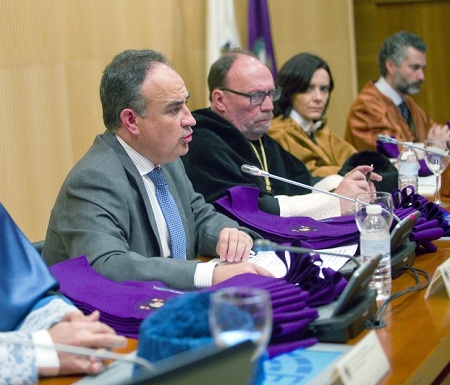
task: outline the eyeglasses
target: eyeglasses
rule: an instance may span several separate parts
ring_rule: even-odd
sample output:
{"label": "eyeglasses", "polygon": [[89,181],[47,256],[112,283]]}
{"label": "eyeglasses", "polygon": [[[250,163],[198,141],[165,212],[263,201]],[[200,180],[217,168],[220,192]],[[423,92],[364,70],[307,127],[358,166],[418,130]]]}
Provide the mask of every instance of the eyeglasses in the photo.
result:
{"label": "eyeglasses", "polygon": [[272,101],[276,101],[280,98],[282,90],[282,88],[280,87],[276,87],[275,89],[268,92],[257,92],[249,94],[244,93],[227,88],[220,88],[220,90],[225,91],[226,91],[239,95],[247,97],[250,99],[250,104],[253,105],[261,105],[264,101],[268,95],[271,100]]}

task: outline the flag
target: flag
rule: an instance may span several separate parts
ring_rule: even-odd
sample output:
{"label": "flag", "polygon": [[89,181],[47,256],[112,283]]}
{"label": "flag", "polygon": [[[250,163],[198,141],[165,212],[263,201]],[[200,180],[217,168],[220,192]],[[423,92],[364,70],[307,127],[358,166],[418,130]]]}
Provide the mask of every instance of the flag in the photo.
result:
{"label": "flag", "polygon": [[248,19],[249,17],[248,24],[249,25],[248,32],[248,49],[258,56],[262,62],[266,64],[271,71],[274,78],[276,78],[276,64],[273,50],[271,34],[270,21],[267,3],[267,0],[249,0]]}
{"label": "flag", "polygon": [[234,0],[208,0],[207,7],[207,26],[206,30],[207,50],[207,57],[206,64],[208,73],[212,63],[219,58],[222,53],[233,48],[240,47],[240,39],[235,18],[234,4]]}

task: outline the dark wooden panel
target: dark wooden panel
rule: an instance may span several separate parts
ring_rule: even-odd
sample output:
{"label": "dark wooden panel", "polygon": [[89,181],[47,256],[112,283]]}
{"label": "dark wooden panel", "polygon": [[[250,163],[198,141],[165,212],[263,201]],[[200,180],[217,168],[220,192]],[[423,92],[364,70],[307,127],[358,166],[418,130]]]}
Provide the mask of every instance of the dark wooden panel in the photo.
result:
{"label": "dark wooden panel", "polygon": [[362,87],[368,79],[374,79],[378,77],[377,55],[382,42],[389,35],[401,30],[406,30],[421,36],[428,46],[427,57],[427,68],[425,72],[426,79],[419,94],[414,97],[422,107],[438,122],[450,121],[450,72],[449,68],[450,58],[449,42],[450,36],[450,1],[427,0],[413,1],[406,1],[354,0],[355,32],[358,74],[358,87]]}

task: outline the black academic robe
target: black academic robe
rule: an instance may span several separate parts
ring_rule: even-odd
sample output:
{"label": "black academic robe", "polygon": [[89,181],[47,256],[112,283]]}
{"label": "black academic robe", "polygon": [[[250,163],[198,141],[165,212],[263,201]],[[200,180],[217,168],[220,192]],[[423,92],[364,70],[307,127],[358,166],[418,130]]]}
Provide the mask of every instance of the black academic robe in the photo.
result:
{"label": "black academic robe", "polygon": [[[241,171],[241,165],[247,164],[263,168],[250,143],[240,131],[229,122],[208,108],[194,111],[193,115],[197,122],[193,129],[193,137],[188,153],[181,158],[184,164],[188,175],[193,184],[196,191],[204,195],[206,201],[211,203],[224,195],[225,190],[234,186],[248,186],[260,188],[259,208],[267,212],[279,215],[280,211],[276,195],[304,195],[311,191],[270,177],[271,191],[267,190],[264,178],[247,174]],[[267,159],[268,173],[310,185],[317,182],[311,175],[304,164],[286,151],[274,140],[265,134],[261,139]],[[257,148],[262,159],[259,141],[254,141],[253,145]]]}

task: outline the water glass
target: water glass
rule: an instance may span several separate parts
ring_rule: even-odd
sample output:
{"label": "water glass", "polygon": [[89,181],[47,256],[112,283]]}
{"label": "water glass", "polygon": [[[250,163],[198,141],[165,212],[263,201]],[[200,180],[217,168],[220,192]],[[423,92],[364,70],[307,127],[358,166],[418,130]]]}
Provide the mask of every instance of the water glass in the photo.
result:
{"label": "water glass", "polygon": [[381,214],[386,221],[388,229],[390,229],[392,224],[394,213],[394,208],[392,194],[387,192],[372,192],[370,193],[360,193],[355,196],[355,218],[359,231],[361,231],[361,226],[365,219],[367,215],[366,210],[366,206],[376,204],[382,206],[382,212]]}
{"label": "water glass", "polygon": [[440,195],[439,193],[441,181],[441,174],[446,168],[448,164],[449,160],[448,156],[449,152],[449,142],[445,140],[424,140],[424,150],[430,150],[434,152],[425,151],[425,160],[428,167],[433,173],[436,178],[435,202],[438,206],[440,203]]}
{"label": "water glass", "polygon": [[272,307],[269,293],[265,290],[256,288],[232,287],[218,290],[211,295],[209,311],[209,321],[211,333],[217,345],[222,346],[231,346],[249,339],[255,344],[256,348],[252,360],[258,359],[264,352],[270,339],[272,327]]}

